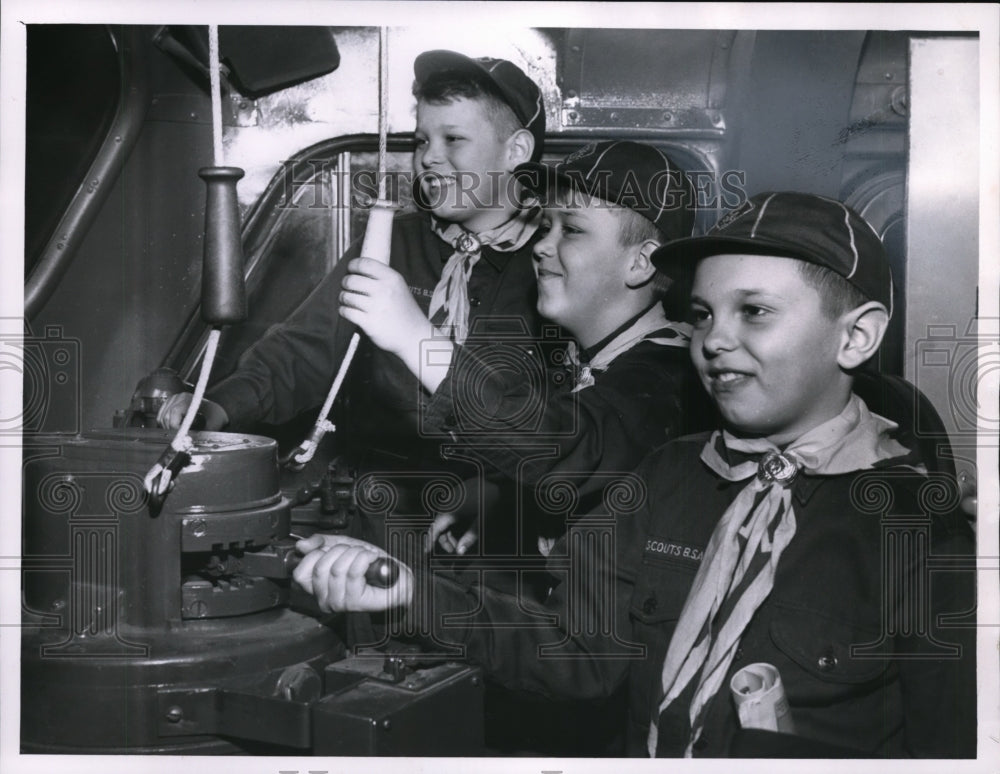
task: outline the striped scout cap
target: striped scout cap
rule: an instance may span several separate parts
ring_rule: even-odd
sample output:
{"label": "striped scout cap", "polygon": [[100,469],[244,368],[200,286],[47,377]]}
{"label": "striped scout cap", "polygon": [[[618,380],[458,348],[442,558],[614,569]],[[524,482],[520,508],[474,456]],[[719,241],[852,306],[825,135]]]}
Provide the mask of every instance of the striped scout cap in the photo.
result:
{"label": "striped scout cap", "polygon": [[870,299],[882,303],[891,315],[893,307],[893,286],[888,258],[882,242],[868,223],[856,212],[841,202],[817,195],[792,192],[770,192],[755,195],[741,206],[723,216],[705,236],[680,240],[661,246],[650,256],[655,266],[666,272],[709,256],[728,253],[763,255],[794,258],[824,267],[843,277]]}
{"label": "striped scout cap", "polygon": [[609,203],[634,210],[657,226],[668,239],[677,239],[691,235],[695,215],[693,187],[684,172],[662,151],[650,145],[631,141],[606,141],[587,144],[554,166],[535,163],[521,164],[515,170],[515,175],[525,188],[540,199],[541,205],[547,204],[547,194],[560,185],[567,186]]}

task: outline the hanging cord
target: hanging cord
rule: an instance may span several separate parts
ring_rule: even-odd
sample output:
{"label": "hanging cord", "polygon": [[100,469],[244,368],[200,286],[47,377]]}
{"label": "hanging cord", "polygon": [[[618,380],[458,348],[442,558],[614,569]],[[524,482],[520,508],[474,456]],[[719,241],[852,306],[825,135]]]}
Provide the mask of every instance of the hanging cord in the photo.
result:
{"label": "hanging cord", "polygon": [[[312,431],[307,439],[280,460],[281,464],[293,470],[301,470],[314,456],[320,442],[327,432],[335,431],[335,425],[327,419],[329,413],[342,385],[360,342],[360,333],[355,331],[351,337],[344,357]],[[385,205],[386,185],[388,114],[388,90],[387,86],[388,70],[387,28],[380,26],[379,35],[380,52],[379,61],[378,183],[378,201],[375,206]],[[377,215],[374,206],[369,215],[369,219]]]}
{"label": "hanging cord", "polygon": [[[144,485],[147,492],[159,500],[165,496],[174,478],[190,460],[190,451],[194,445],[189,433],[203,399],[221,335],[221,327],[214,325],[209,335],[196,388],[182,423],[168,448],[145,476]],[[213,160],[216,167],[224,166],[221,101],[221,81],[219,67],[219,41],[217,24],[208,26],[213,138]]]}
{"label": "hanging cord", "polygon": [[388,129],[388,89],[387,85],[388,71],[387,27],[380,27],[379,97],[378,178],[378,200],[383,202],[386,198],[387,137]]}

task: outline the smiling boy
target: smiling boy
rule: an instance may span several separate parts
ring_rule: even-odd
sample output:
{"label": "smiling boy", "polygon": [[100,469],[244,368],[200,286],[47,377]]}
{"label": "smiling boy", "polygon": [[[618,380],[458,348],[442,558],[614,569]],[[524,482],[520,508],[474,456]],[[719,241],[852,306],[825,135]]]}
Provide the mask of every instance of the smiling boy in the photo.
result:
{"label": "smiling boy", "polygon": [[[632,659],[607,657],[599,636],[558,624],[521,629],[488,626],[509,611],[510,601],[485,589],[465,589],[447,578],[434,577],[432,606],[410,607],[415,579],[406,568],[390,590],[367,587],[363,572],[380,552],[357,542],[316,538],[299,544],[308,553],[294,575],[329,609],[397,609],[410,618],[429,615],[436,634],[466,645],[468,654],[496,678],[549,694],[588,697],[607,693],[628,675],[628,748],[631,755],[719,757],[973,757],[977,751],[975,628],[957,620],[976,608],[974,572],[929,572],[929,561],[967,561],[975,554],[974,539],[959,509],[956,482],[925,473],[923,461],[898,442],[896,424],[871,413],[852,390],[853,373],[877,352],[894,303],[887,256],[877,236],[857,214],[836,200],[793,192],[757,195],[703,237],[666,244],[653,254],[654,263],[667,272],[694,265],[692,355],[701,380],[719,406],[723,428],[671,442],[649,456],[637,471],[647,485],[646,499],[630,519],[617,519],[617,554],[609,558],[597,551],[582,558],[591,580],[558,585],[543,605],[525,607],[523,614],[612,617],[641,649]],[[745,667],[762,664],[776,671],[784,685],[790,727],[754,726],[738,709],[732,678]],[[557,644],[564,657],[539,658],[539,646]],[[444,626],[443,614],[471,610],[475,614]],[[600,596],[613,583],[615,599]]]}
{"label": "smiling boy", "polygon": [[[509,326],[512,319],[533,334],[538,328],[531,251],[538,222],[538,209],[521,209],[513,196],[512,172],[518,165],[540,157],[545,130],[545,113],[540,88],[514,64],[503,59],[473,58],[455,52],[438,50],[421,53],[414,62],[417,142],[413,157],[414,197],[420,211],[401,214],[394,219],[389,262],[401,280],[393,306],[425,321],[428,317],[459,342],[473,323],[488,331]],[[237,370],[207,391],[206,414],[212,418],[210,429],[252,430],[259,423],[282,425],[322,405],[354,331],[338,313],[339,299],[350,259],[360,253],[360,240],[286,322],[277,326],[241,357]],[[419,431],[420,385],[400,359],[364,339],[358,351],[337,407],[337,451],[358,474],[371,471],[391,476],[394,471],[435,473],[449,466],[439,455],[440,440],[423,438]],[[191,395],[175,395],[160,412],[161,425],[177,428],[182,419]],[[395,482],[402,511],[411,508],[410,493],[405,480]],[[381,543],[381,530],[376,526],[368,536]]]}
{"label": "smiling boy", "polygon": [[[653,266],[649,257],[659,244],[691,234],[694,219],[693,190],[684,173],[664,154],[652,146],[629,141],[591,143],[553,167],[529,162],[514,171],[519,182],[545,208],[533,254],[538,288],[538,313],[573,337],[566,358],[572,367],[550,369],[548,387],[535,394],[525,387],[525,374],[544,370],[545,341],[530,343],[516,352],[487,336],[470,339],[463,345],[437,344],[433,364],[419,358],[422,343],[435,336],[434,325],[391,300],[401,295],[401,282],[391,269],[364,258],[353,261],[344,285],[342,314],[407,363],[431,394],[425,414],[425,426],[438,428],[462,443],[463,454],[482,461],[493,480],[529,487],[551,472],[567,475],[577,490],[581,514],[600,504],[601,492],[616,475],[628,474],[648,451],[687,428],[705,427],[708,417],[700,395],[691,389],[695,382],[687,353],[690,326],[668,320],[661,300],[672,281]],[[472,544],[475,531],[465,532],[456,543],[446,543],[454,514],[445,514],[431,527],[431,540],[441,536],[444,549],[462,553]],[[543,529],[543,553],[564,529],[564,520]],[[527,531],[539,530],[541,515],[522,513]],[[551,443],[556,450],[540,457],[522,450]],[[469,412],[470,395],[474,400],[474,423],[460,418]]]}
{"label": "smiling boy", "polygon": [[[943,499],[930,502],[928,492],[955,482],[926,476],[922,460],[899,443],[896,424],[872,413],[852,390],[855,372],[877,352],[893,308],[893,287],[885,249],[866,222],[840,202],[805,194],[771,193],[757,196],[722,220],[709,235],[664,247],[653,258],[662,269],[694,263],[692,358],[719,411],[725,428],[708,438],[681,442],[648,465],[660,472],[674,466],[686,475],[660,478],[650,493],[653,516],[631,605],[660,673],[632,677],[633,745],[645,737],[649,755],[724,755],[746,743],[729,681],[744,666],[763,663],[775,668],[784,685],[794,735],[764,737],[763,750],[784,756],[965,757],[975,753],[975,641],[972,630],[948,626],[940,614],[974,608],[973,575],[929,576],[926,557],[974,554],[972,536],[963,517]],[[697,561],[665,563],[655,547],[662,543],[692,546],[704,552]],[[678,510],[677,505],[699,496],[698,512]],[[675,590],[691,586],[685,600]]]}

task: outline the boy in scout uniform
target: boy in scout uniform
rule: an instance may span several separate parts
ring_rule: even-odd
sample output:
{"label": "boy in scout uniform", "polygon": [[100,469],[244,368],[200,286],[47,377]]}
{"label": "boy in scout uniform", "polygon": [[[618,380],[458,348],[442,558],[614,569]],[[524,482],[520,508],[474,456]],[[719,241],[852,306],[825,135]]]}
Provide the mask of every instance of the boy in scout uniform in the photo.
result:
{"label": "boy in scout uniform", "polygon": [[[884,757],[961,758],[977,753],[975,628],[951,622],[975,609],[974,572],[929,572],[929,559],[946,562],[974,557],[974,538],[959,508],[954,481],[928,472],[913,443],[894,423],[871,412],[852,389],[855,372],[877,351],[893,308],[892,282],[884,247],[863,219],[838,201],[800,193],[769,193],[753,197],[704,236],[670,243],[654,253],[653,263],[666,272],[693,266],[691,354],[697,371],[722,416],[721,429],[671,442],[649,456],[637,471],[648,487],[643,503],[616,523],[614,552],[595,548],[575,556],[577,570],[540,605],[522,610],[523,628],[483,626],[514,615],[515,604],[501,594],[407,571],[388,590],[367,585],[363,572],[382,552],[357,542],[318,536],[299,544],[306,555],[295,576],[328,609],[389,609],[408,620],[427,618],[437,637],[464,644],[468,655],[499,681],[551,695],[585,698],[608,693],[628,680],[628,753],[653,756]],[[746,666],[778,676],[785,695],[771,719],[752,720],[739,709]],[[582,618],[613,622],[615,636],[572,624]],[[413,607],[414,589],[430,592],[429,602]],[[442,614],[475,611],[445,625]],[[542,627],[537,616],[554,613],[553,623]]]}

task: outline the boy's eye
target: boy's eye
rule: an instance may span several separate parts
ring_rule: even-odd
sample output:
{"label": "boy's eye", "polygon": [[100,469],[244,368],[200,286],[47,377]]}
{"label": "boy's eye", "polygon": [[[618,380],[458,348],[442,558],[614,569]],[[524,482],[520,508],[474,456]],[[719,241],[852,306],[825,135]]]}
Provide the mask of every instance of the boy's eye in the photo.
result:
{"label": "boy's eye", "polygon": [[690,308],[688,315],[689,321],[692,325],[698,325],[707,322],[711,316],[708,310],[700,307]]}
{"label": "boy's eye", "polygon": [[747,304],[749,305],[744,305],[742,311],[744,316],[749,319],[761,319],[769,314],[769,310],[757,305]]}
{"label": "boy's eye", "polygon": [[464,137],[456,135],[446,135],[445,139],[447,142],[452,143],[460,141],[465,139]]}
{"label": "boy's eye", "polygon": [[536,231],[538,235],[543,236],[547,235],[551,229],[551,222],[544,220],[542,220],[539,224]]}
{"label": "boy's eye", "polygon": [[415,142],[416,146],[421,147],[427,145],[427,140],[425,137],[415,136]]}

